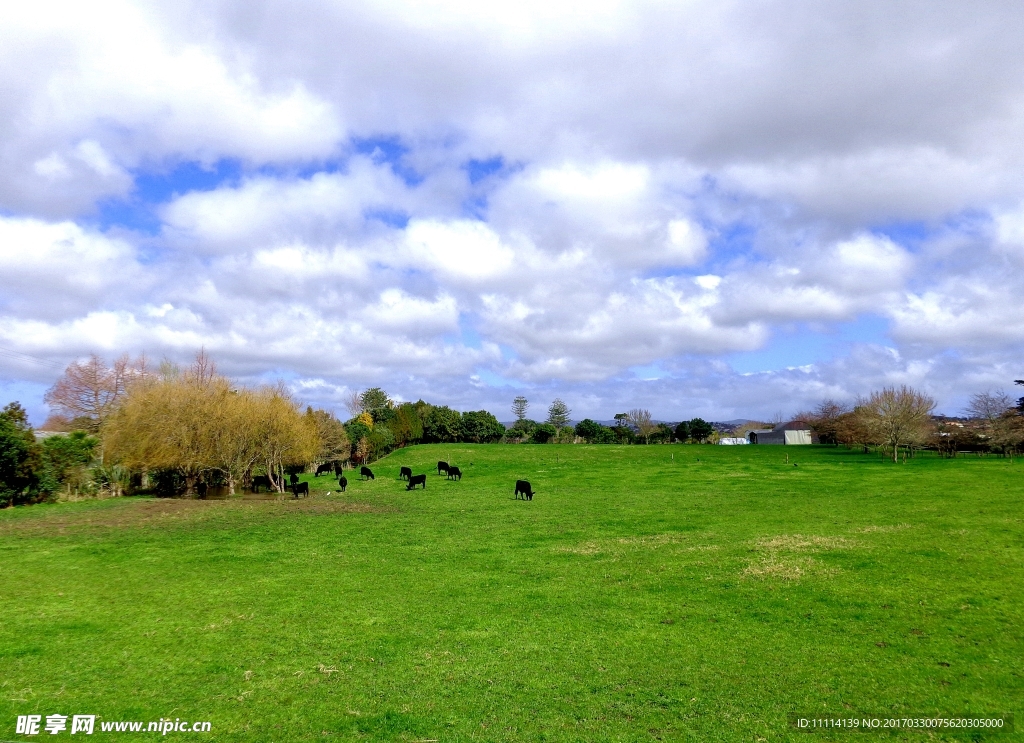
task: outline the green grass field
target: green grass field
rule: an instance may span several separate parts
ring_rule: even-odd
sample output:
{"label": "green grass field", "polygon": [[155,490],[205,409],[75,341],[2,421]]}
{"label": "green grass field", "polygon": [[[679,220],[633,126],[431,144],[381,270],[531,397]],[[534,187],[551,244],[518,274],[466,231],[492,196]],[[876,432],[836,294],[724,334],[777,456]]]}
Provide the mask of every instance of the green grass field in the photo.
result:
{"label": "green grass field", "polygon": [[[335,484],[324,476],[304,501],[183,501],[136,498],[0,510],[0,740],[32,740],[14,734],[17,714],[96,714],[100,720],[210,720],[211,734],[169,733],[165,739],[235,741],[649,741],[867,740],[881,733],[798,733],[786,724],[789,713],[1020,713],[1024,696],[1024,462],[993,458],[942,460],[924,455],[903,465],[843,449],[800,447],[443,445],[406,448],[375,464],[375,482],[352,481],[346,495],[322,493]],[[396,478],[401,464],[420,472],[448,457],[466,473],[460,484],[428,476],[428,490],[408,493]],[[539,493],[531,503],[512,499],[515,478],[528,478]],[[948,733],[900,733],[896,740],[970,739]],[[152,739],[156,734],[99,733],[91,740]]]}

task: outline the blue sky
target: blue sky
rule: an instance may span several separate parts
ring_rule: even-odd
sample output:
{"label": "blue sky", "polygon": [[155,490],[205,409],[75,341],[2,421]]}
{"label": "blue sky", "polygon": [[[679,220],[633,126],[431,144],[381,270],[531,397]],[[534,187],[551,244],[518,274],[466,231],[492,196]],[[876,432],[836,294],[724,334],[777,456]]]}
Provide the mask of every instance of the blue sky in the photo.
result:
{"label": "blue sky", "polygon": [[972,393],[1009,387],[1024,374],[1024,320],[1017,309],[1024,284],[1024,107],[1024,9],[937,3],[844,2],[828,7],[802,2],[660,4],[652,2],[438,3],[228,4],[192,8],[102,0],[87,7],[57,2],[4,10],[0,161],[0,349],[0,401],[21,400],[38,423],[48,414],[41,397],[64,365],[94,352],[108,359],[123,353],[185,361],[202,346],[241,384],[281,379],[305,402],[339,409],[352,391],[380,385],[396,396],[506,414],[512,397],[522,392],[542,408],[559,396],[581,417],[607,418],[630,407],[648,407],[658,419],[763,417],[806,409],[826,397],[849,401],[887,384],[912,384],[934,396],[944,412],[957,413]]}

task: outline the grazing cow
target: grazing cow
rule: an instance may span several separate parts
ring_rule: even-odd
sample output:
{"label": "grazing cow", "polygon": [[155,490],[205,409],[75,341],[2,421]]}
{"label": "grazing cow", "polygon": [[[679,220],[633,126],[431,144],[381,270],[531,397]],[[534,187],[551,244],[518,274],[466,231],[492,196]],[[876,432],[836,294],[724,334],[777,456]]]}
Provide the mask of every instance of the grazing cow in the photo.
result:
{"label": "grazing cow", "polygon": [[422,485],[424,490],[426,486],[426,474],[412,475],[407,486],[407,490],[412,490],[418,485]]}
{"label": "grazing cow", "polygon": [[360,478],[374,480],[375,478],[373,472],[367,466],[362,466],[360,469]]}
{"label": "grazing cow", "polygon": [[290,476],[289,481],[290,479],[290,485],[294,486],[294,485],[298,484],[299,480],[299,476],[295,473],[292,473]]}
{"label": "grazing cow", "polygon": [[407,467],[401,467],[400,472],[400,479],[404,479],[407,480],[412,477],[412,472],[411,468]]}
{"label": "grazing cow", "polygon": [[453,479],[461,481],[462,473],[459,467],[455,466],[450,466],[448,469],[448,474],[447,479]]}
{"label": "grazing cow", "polygon": [[329,462],[319,465],[317,468],[314,477],[318,477],[322,474],[330,474],[334,472],[334,462]]}
{"label": "grazing cow", "polygon": [[338,481],[341,492],[346,492],[348,481],[346,477],[344,475],[340,476]]}
{"label": "grazing cow", "polygon": [[448,463],[441,461],[437,462],[437,470],[439,477],[443,470],[446,474],[449,470],[449,466]]}
{"label": "grazing cow", "polygon": [[309,482],[303,482],[294,485],[292,487],[295,498],[298,498],[300,494],[305,494],[303,495],[309,496]]}
{"label": "grazing cow", "polygon": [[271,487],[270,477],[266,475],[258,475],[252,478],[252,491],[258,493],[261,486],[265,487],[269,491]]}
{"label": "grazing cow", "polygon": [[199,498],[206,498],[208,490],[208,485],[204,482],[199,482],[196,486],[196,491]]}
{"label": "grazing cow", "polygon": [[534,493],[529,482],[521,480],[517,480],[516,484],[515,495],[516,499],[519,499],[521,495],[523,500],[532,500]]}

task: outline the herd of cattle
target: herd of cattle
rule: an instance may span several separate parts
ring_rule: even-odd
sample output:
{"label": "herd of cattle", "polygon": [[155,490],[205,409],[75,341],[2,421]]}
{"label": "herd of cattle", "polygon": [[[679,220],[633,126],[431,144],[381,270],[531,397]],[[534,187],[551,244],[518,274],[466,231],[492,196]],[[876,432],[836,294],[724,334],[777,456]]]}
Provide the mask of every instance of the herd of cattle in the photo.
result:
{"label": "herd of cattle", "polygon": [[[347,491],[348,481],[341,466],[330,462],[318,466],[313,478],[326,474],[337,474],[339,487],[342,493]],[[426,490],[426,474],[413,474],[411,467],[400,467],[399,479],[407,482],[406,490],[410,491],[419,486]],[[436,468],[439,477],[443,472],[448,480],[461,481],[463,473],[459,467],[439,460]],[[309,496],[309,482],[299,482],[299,475],[292,473],[290,477],[289,488],[297,499],[301,495]],[[534,492],[529,482],[524,480],[517,480],[515,487],[515,499],[532,500]],[[263,486],[269,491],[272,484],[269,477],[265,475],[253,476],[252,484],[254,492],[259,492],[259,487]],[[361,466],[359,472],[359,480],[375,480],[375,475],[368,466]]]}

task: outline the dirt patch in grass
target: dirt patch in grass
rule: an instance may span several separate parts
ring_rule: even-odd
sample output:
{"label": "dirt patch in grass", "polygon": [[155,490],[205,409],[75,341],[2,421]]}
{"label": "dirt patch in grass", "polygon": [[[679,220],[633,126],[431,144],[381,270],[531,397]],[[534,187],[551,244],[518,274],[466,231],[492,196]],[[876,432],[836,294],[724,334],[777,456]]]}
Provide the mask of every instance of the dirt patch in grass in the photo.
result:
{"label": "dirt patch in grass", "polygon": [[793,581],[812,575],[819,576],[829,576],[838,573],[837,569],[828,567],[810,555],[828,551],[853,549],[860,546],[856,541],[848,538],[794,534],[758,539],[753,546],[758,556],[750,561],[741,574],[744,577]]}
{"label": "dirt patch in grass", "polygon": [[0,520],[0,536],[35,536],[60,535],[90,530],[174,527],[226,518],[270,518],[301,514],[325,514],[386,512],[395,510],[368,503],[355,502],[325,497],[312,497],[300,499],[246,499],[212,500],[125,498],[86,510],[49,507],[22,517]]}
{"label": "dirt patch in grass", "polygon": [[[677,533],[666,533],[631,537],[613,538],[601,540],[591,540],[570,546],[555,547],[554,551],[559,552],[584,555],[593,555],[601,553],[620,553],[653,550],[669,545],[687,544],[689,540],[688,535]],[[718,545],[711,545],[704,544],[684,547],[685,551],[703,551],[719,549]]]}

